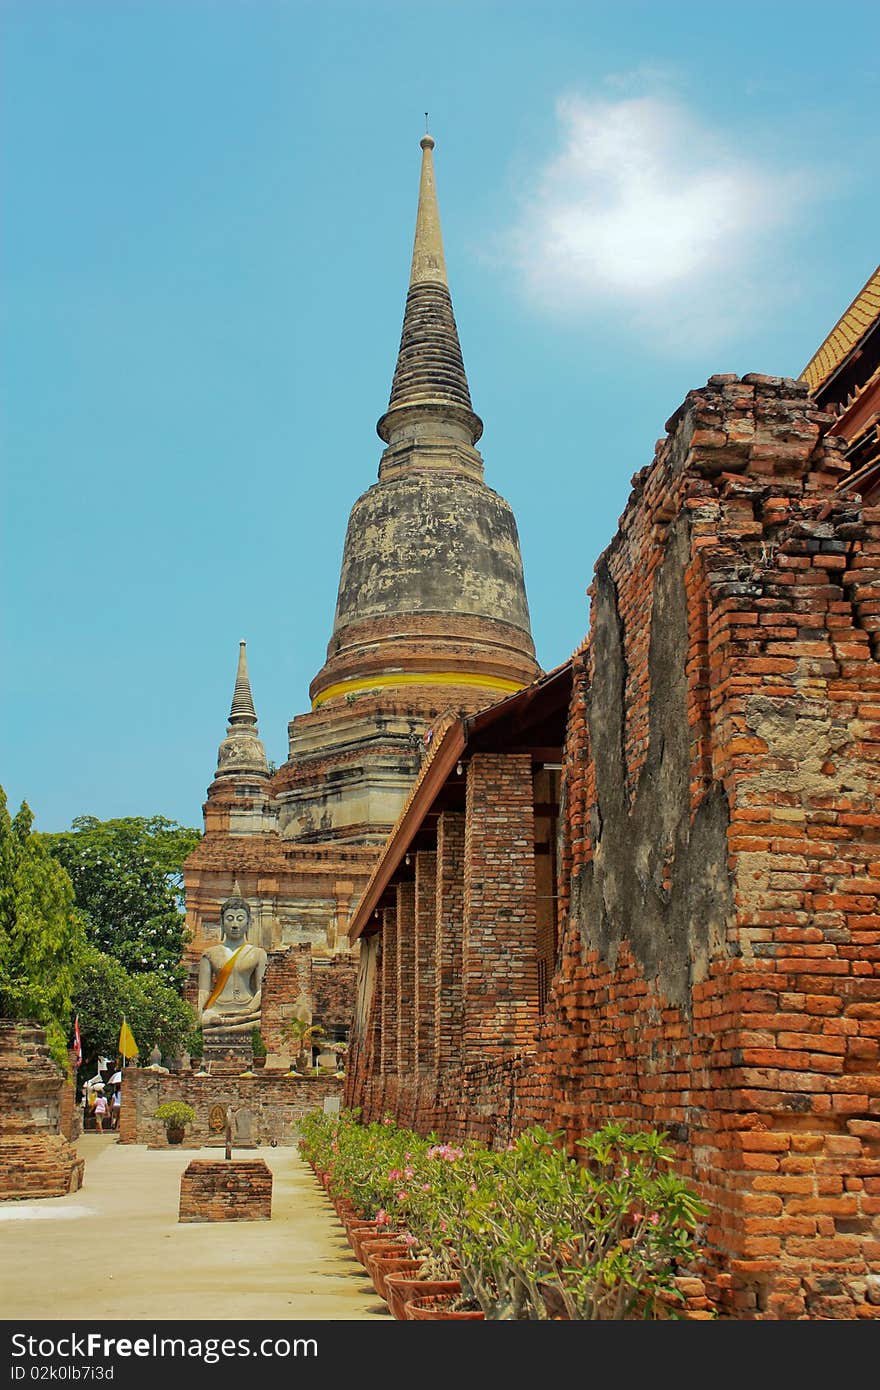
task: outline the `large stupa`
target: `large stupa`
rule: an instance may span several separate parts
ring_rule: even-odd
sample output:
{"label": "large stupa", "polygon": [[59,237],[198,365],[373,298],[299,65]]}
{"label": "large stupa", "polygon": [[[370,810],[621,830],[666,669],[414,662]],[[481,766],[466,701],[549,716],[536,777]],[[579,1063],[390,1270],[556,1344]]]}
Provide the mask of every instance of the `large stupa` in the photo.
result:
{"label": "large stupa", "polygon": [[326,660],[310,685],[311,708],[289,722],[289,757],[272,775],[258,733],[243,641],[240,646],[232,708],[204,809],[206,834],[184,867],[192,966],[206,947],[219,938],[219,906],[236,882],[253,908],[250,938],[271,952],[307,942],[315,954],[335,955],[347,948],[346,925],[381,846],[407,798],[436,722],[447,711],[473,713],[529,683],[540,674],[533,645],[517,528],[510,505],[484,482],[483,460],[476,447],[484,426],[472,405],[447,278],[433,166],[434,141],[429,134],[421,138],[421,174],[411,270],[398,355],[388,405],[376,427],[384,445],[376,482],[355,501],[348,520],[334,620]]}

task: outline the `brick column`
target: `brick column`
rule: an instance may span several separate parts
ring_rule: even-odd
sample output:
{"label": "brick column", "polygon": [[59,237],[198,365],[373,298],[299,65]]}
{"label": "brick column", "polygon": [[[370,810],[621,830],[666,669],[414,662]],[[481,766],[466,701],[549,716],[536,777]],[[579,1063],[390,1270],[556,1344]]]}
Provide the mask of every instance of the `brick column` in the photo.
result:
{"label": "brick column", "polygon": [[436,919],[437,901],[436,878],[436,853],[429,851],[420,851],[415,856],[415,1014],[417,1022],[415,1064],[418,1071],[429,1071],[434,1065],[434,1044],[437,984],[436,949]]}
{"label": "brick column", "polygon": [[415,1003],[415,883],[409,880],[397,884],[397,954],[398,970],[397,1071],[399,1076],[407,1076],[413,1071],[415,1060],[415,1036],[416,1026]]}
{"label": "brick column", "polygon": [[434,1070],[443,1071],[460,1061],[463,1000],[462,989],[464,910],[464,860],[465,816],[457,812],[445,812],[439,816],[437,831],[435,942],[435,965],[437,985],[435,999]]}
{"label": "brick column", "polygon": [[533,1044],[538,1015],[538,990],[534,848],[534,817],[531,760],[530,754],[476,754],[470,761],[467,775],[464,880],[464,1054],[467,1063],[500,1056],[512,1049],[523,1050]]}
{"label": "brick column", "polygon": [[391,908],[383,910],[381,992],[381,1070],[383,1074],[395,1074],[397,1070],[398,988],[397,975],[397,911]]}

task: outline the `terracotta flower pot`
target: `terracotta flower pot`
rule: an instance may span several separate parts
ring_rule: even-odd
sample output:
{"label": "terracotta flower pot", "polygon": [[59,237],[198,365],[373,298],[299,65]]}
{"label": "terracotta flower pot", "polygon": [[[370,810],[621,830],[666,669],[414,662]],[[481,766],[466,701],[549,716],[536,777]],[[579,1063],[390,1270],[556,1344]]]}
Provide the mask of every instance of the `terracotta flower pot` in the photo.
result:
{"label": "terracotta flower pot", "polygon": [[406,1305],[407,1318],[411,1320],[442,1319],[454,1319],[485,1320],[485,1314],[480,1309],[457,1309],[452,1306],[457,1294],[442,1294],[438,1295],[424,1295],[411,1298]]}
{"label": "terracotta flower pot", "polygon": [[407,1304],[409,1300],[432,1295],[457,1294],[461,1292],[460,1280],[437,1280],[418,1276],[414,1270],[410,1275],[402,1272],[391,1272],[385,1276],[385,1285],[389,1310],[397,1320],[408,1320]]}
{"label": "terracotta flower pot", "polygon": [[387,1302],[388,1298],[385,1282],[386,1275],[392,1272],[413,1273],[419,1268],[419,1261],[412,1259],[403,1247],[371,1252],[368,1257],[367,1268],[378,1295]]}
{"label": "terracotta flower pot", "polygon": [[368,1226],[353,1224],[345,1227],[347,1240],[353,1252],[358,1260],[362,1259],[359,1253],[359,1238],[363,1235],[375,1234],[375,1225]]}
{"label": "terracotta flower pot", "polygon": [[385,1235],[378,1235],[374,1237],[366,1237],[361,1240],[360,1245],[361,1254],[360,1259],[371,1278],[370,1259],[374,1256],[379,1254],[398,1253],[402,1254],[406,1253],[406,1248],[400,1239]]}
{"label": "terracotta flower pot", "polygon": [[389,1244],[389,1231],[385,1228],[372,1226],[368,1229],[358,1228],[352,1228],[349,1238],[356,1256],[362,1264],[366,1267],[366,1256],[371,1244]]}

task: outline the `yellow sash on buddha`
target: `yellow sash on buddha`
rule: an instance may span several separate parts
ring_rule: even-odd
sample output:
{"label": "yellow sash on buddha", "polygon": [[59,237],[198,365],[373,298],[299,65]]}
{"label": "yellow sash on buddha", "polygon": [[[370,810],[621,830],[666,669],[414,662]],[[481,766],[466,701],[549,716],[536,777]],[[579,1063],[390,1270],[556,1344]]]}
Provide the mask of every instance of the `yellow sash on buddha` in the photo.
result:
{"label": "yellow sash on buddha", "polygon": [[228,980],[235,962],[248,943],[244,942],[229,958],[219,970],[212,989],[203,1007],[204,1011],[210,1008],[222,992]]}

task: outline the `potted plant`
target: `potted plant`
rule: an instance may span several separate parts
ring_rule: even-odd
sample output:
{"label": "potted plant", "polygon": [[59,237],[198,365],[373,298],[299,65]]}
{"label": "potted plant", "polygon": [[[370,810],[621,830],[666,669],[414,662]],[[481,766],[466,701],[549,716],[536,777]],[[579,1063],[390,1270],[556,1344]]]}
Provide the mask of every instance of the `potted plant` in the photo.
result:
{"label": "potted plant", "polygon": [[251,1036],[253,1055],[253,1068],[261,1068],[265,1066],[267,1054],[268,1050],[259,1027],[255,1026],[252,1030]]}
{"label": "potted plant", "polygon": [[348,1043],[344,1041],[320,1042],[318,1057],[318,1064],[320,1069],[325,1072],[329,1072],[337,1076],[344,1075],[344,1057],[348,1050]]}
{"label": "potted plant", "polygon": [[193,1123],[195,1119],[195,1111],[192,1106],[185,1102],[178,1100],[161,1103],[154,1113],[154,1117],[160,1120],[165,1126],[167,1140],[169,1144],[179,1144],[183,1142],[186,1126]]}

